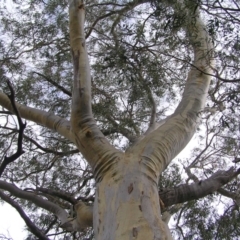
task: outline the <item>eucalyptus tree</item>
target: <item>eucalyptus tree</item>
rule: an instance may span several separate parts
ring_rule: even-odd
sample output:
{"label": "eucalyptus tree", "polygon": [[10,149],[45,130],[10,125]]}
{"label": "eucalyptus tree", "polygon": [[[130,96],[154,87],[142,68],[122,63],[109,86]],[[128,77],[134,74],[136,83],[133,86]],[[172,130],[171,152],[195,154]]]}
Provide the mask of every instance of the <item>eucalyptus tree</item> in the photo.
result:
{"label": "eucalyptus tree", "polygon": [[[239,31],[239,5],[237,1],[178,1],[150,0],[116,1],[60,1],[16,1],[1,4],[1,84],[0,100],[1,110],[1,133],[0,198],[15,208],[26,223],[30,240],[34,235],[40,239],[173,239],[236,239],[239,234],[239,168],[237,170],[239,145],[238,131],[239,125]],[[197,136],[192,154],[182,159],[176,158],[196,132]]]}

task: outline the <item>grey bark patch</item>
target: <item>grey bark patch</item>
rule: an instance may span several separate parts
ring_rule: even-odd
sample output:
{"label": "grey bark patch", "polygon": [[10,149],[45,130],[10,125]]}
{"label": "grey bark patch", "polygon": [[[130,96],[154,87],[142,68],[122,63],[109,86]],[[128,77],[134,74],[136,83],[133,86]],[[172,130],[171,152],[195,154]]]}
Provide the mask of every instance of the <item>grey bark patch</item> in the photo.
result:
{"label": "grey bark patch", "polygon": [[131,183],[128,187],[128,193],[130,194],[133,190],[133,184]]}

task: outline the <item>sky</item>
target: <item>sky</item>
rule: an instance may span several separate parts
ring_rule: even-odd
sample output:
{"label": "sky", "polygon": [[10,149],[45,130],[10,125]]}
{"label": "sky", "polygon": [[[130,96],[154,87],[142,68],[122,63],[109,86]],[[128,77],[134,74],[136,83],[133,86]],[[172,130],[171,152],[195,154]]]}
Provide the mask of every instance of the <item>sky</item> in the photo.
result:
{"label": "sky", "polygon": [[0,204],[0,240],[1,238],[1,234],[5,235],[5,236],[13,239],[14,240],[18,240],[25,239],[27,235],[26,236],[26,231],[24,232],[25,223],[24,222],[16,210],[8,204],[7,203],[5,204]]}

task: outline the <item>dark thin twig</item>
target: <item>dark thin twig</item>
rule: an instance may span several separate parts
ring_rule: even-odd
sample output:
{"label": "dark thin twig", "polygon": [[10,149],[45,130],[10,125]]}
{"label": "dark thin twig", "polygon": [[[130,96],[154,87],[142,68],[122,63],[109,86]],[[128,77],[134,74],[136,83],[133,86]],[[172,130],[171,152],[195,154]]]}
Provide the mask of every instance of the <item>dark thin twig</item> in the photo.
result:
{"label": "dark thin twig", "polygon": [[9,111],[0,111],[0,114],[5,114],[12,115],[14,114]]}
{"label": "dark thin twig", "polygon": [[26,123],[23,123],[18,110],[15,103],[15,93],[11,84],[10,81],[7,81],[7,84],[10,90],[10,94],[8,96],[10,100],[13,107],[14,113],[16,114],[19,125],[18,145],[17,151],[11,156],[7,157],[6,155],[0,167],[0,177],[8,164],[14,161],[20,157],[24,152],[22,146],[23,134],[24,130],[26,127]]}
{"label": "dark thin twig", "polygon": [[72,93],[57,83],[50,78],[38,72],[33,71],[33,73],[38,75],[42,77],[43,79],[47,81],[60,90],[67,95],[71,97],[72,95]]}
{"label": "dark thin twig", "polygon": [[48,228],[44,231],[44,234],[47,234],[57,222],[57,220],[58,220],[56,216],[55,216],[53,221],[49,224]]}

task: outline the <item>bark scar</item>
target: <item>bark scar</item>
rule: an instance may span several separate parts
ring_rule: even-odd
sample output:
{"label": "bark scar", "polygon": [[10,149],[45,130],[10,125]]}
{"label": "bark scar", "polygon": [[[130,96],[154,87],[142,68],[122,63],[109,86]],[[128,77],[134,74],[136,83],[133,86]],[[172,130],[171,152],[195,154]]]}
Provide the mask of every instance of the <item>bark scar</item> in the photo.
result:
{"label": "bark scar", "polygon": [[84,4],[81,4],[77,7],[80,9],[84,9]]}
{"label": "bark scar", "polygon": [[133,184],[131,183],[128,187],[128,193],[130,194],[133,190]]}
{"label": "bark scar", "polygon": [[85,135],[86,137],[90,138],[92,136],[92,132],[89,130],[88,130]]}
{"label": "bark scar", "polygon": [[132,231],[133,237],[137,237],[138,233],[138,232],[137,228],[133,228]]}

